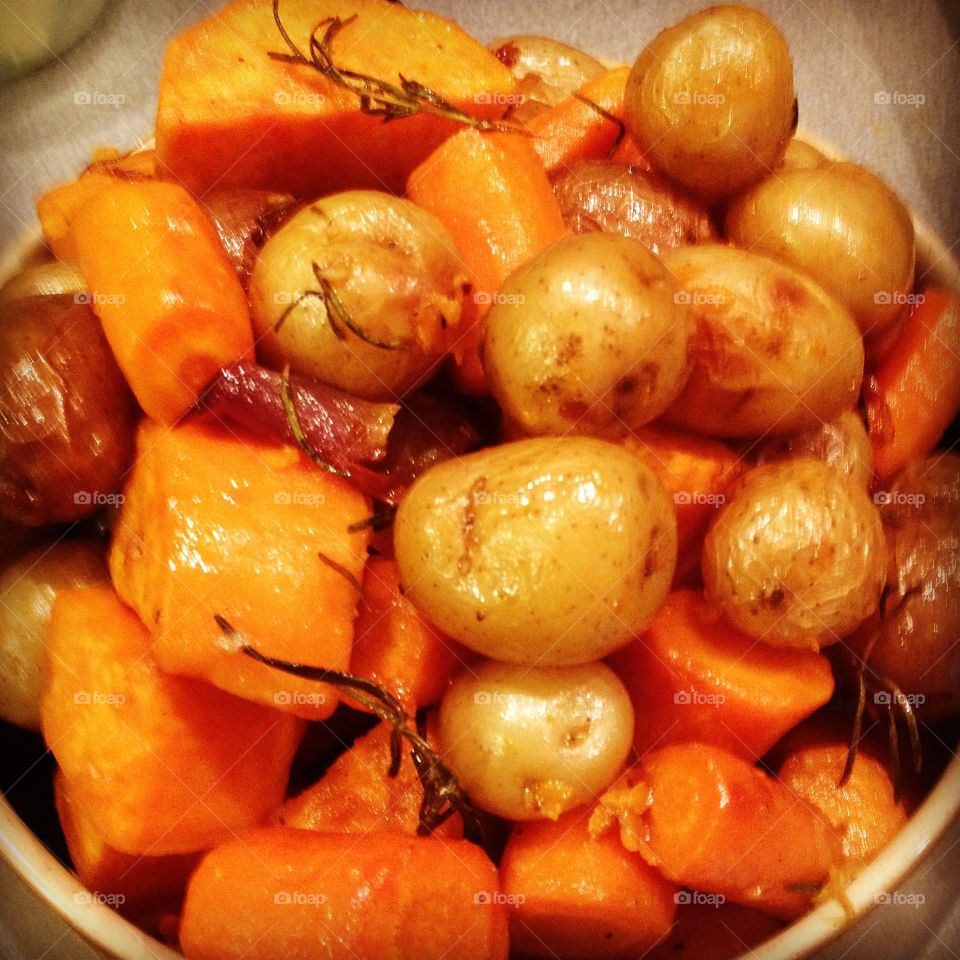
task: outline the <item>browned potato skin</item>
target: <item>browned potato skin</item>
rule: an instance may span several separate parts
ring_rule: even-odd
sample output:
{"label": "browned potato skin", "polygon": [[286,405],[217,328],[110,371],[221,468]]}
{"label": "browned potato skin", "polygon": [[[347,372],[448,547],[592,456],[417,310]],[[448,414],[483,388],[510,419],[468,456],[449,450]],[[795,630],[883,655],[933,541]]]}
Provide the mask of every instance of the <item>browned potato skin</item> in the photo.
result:
{"label": "browned potato skin", "polygon": [[869,488],[873,479],[873,448],[865,425],[861,417],[855,410],[845,412],[835,419],[797,434],[772,438],[760,445],[756,461],[761,464],[805,457],[815,457],[852,479],[862,488]]}
{"label": "browned potato skin", "polygon": [[71,522],[95,513],[119,490],[133,455],[137,407],[90,307],[72,297],[29,297],[7,307],[0,323],[0,403],[5,415],[0,420],[0,513],[27,526]]}
{"label": "browned potato skin", "polygon": [[677,246],[715,241],[718,237],[705,208],[696,201],[655,174],[609,160],[587,160],[578,162],[558,172],[553,179],[553,186],[565,223],[575,233],[602,232],[613,233],[640,241],[656,253]]}
{"label": "browned potato skin", "polygon": [[638,146],[660,171],[709,202],[735,193],[777,168],[793,130],[795,105],[792,64],[785,40],[774,25],[760,12],[743,6],[716,6],[702,11],[661,32],[639,55],[628,79],[625,104],[625,121]]}
{"label": "browned potato skin", "polygon": [[808,457],[755,467],[739,481],[709,528],[701,556],[705,595],[736,626],[749,635],[775,646],[818,648],[833,644],[853,631],[877,609],[884,578],[886,553],[880,516],[864,490],[826,464]]}
{"label": "browned potato skin", "polygon": [[887,588],[882,614],[872,619],[856,635],[854,646],[862,656],[870,647],[866,674],[869,681],[887,678],[897,685],[923,719],[933,721],[960,714],[960,578],[960,454],[939,451],[927,459],[913,463],[903,471],[889,489],[875,494],[884,524],[888,555]]}
{"label": "browned potato skin", "polygon": [[825,161],[815,166],[786,169],[761,181],[732,202],[725,217],[725,233],[738,246],[771,256],[808,274],[849,309],[864,335],[878,336],[902,315],[907,296],[913,288],[915,265],[915,241],[913,224],[907,207],[882,181],[857,164]]}
{"label": "browned potato skin", "polygon": [[773,260],[732,247],[706,244],[666,250],[661,257],[690,308],[697,330],[693,340],[693,368],[684,390],[664,415],[668,421],[692,431],[718,437],[745,438],[789,434],[816,427],[855,405],[863,378],[864,352],[861,335],[848,311],[806,276]]}

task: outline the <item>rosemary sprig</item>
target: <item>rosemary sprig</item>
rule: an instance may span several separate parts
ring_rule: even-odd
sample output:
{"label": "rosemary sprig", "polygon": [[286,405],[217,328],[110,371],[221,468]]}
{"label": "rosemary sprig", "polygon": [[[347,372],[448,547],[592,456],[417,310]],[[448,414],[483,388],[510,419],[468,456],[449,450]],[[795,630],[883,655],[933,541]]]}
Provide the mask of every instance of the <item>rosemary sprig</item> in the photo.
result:
{"label": "rosemary sprig", "polygon": [[363,598],[363,590],[362,585],[358,578],[348,569],[328,555],[322,552],[318,552],[318,557],[323,564],[333,570],[346,580],[359,596]]}
{"label": "rosemary sprig", "polygon": [[361,113],[382,118],[384,123],[418,114],[428,114],[452,120],[479,130],[523,133],[522,128],[507,122],[476,117],[456,107],[431,88],[398,74],[399,85],[369,75],[339,68],[332,58],[331,45],[338,33],[358,18],[356,14],[345,20],[338,17],[327,18],[316,25],[309,36],[309,56],[303,53],[286,30],[279,12],[279,0],[273,0],[273,14],[278,31],[289,49],[289,53],[272,52],[268,54],[272,59],[310,67],[338,86],[353,93],[359,98]]}
{"label": "rosemary sprig", "polygon": [[338,476],[349,479],[351,475],[348,471],[343,470],[323,459],[306,437],[299,419],[289,382],[290,368],[287,364],[282,372],[280,389],[282,403],[287,422],[298,445],[314,463],[331,473]]}
{"label": "rosemary sprig", "polygon": [[[391,726],[389,777],[395,777],[399,771],[404,740],[409,745],[412,759],[423,790],[419,816],[418,835],[429,835],[456,812],[463,819],[464,837],[478,843],[485,841],[482,821],[455,777],[428,741],[424,728],[411,723],[411,718],[395,696],[369,679],[346,672],[288,662],[266,656],[245,642],[239,648],[242,653],[261,664],[304,679],[326,683],[336,687]],[[222,616],[216,615],[215,620],[222,631],[232,639],[241,639],[237,631]]]}

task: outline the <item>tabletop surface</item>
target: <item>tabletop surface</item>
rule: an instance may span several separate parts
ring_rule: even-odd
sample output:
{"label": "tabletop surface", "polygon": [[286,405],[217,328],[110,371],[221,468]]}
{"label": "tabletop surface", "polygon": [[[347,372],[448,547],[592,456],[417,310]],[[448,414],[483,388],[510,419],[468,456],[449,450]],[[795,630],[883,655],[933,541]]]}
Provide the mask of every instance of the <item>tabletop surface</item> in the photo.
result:
{"label": "tabletop surface", "polygon": [[[802,125],[879,174],[939,233],[956,257],[960,230],[960,0],[755,0],[787,37],[793,56]],[[219,0],[114,0],[85,38],[46,66],[0,87],[0,251],[35,226],[34,201],[46,185],[72,177],[85,165],[94,146],[133,147],[153,130],[158,80],[165,44],[174,33],[223,5]],[[544,33],[605,58],[630,62],[658,29],[707,4],[688,0],[544,0],[540,3],[490,0],[420,0],[416,5],[446,13],[483,41],[511,33]],[[880,907],[820,955],[820,960],[875,958],[882,960],[960,960],[960,829],[954,828],[900,891],[918,894],[909,904]],[[47,916],[39,920],[29,894],[0,862],[0,958],[8,960],[54,960],[92,957],[91,951],[65,927]],[[0,0],[0,6],[17,12],[30,6],[32,0]]]}

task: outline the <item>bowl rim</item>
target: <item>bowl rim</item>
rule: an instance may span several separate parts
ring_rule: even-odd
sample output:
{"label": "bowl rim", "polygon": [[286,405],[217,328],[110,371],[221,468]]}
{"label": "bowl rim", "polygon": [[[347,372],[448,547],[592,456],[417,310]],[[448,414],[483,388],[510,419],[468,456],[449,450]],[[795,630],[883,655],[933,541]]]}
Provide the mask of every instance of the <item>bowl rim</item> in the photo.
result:
{"label": "bowl rim", "polygon": [[[812,909],[781,932],[742,955],[741,960],[797,960],[809,957],[853,926],[877,905],[878,895],[895,891],[897,885],[919,866],[924,856],[955,821],[960,821],[960,754],[954,755],[933,788],[892,841],[845,887],[846,906],[834,897]],[[14,810],[4,794],[0,793],[0,855],[36,897],[51,907],[62,920],[91,945],[119,960],[183,960],[183,955],[154,938],[99,900],[51,853]],[[916,236],[917,281],[947,288],[960,296],[960,263],[924,219],[911,210]],[[42,236],[37,223],[19,240],[0,253],[0,286],[42,248]],[[847,159],[811,132],[801,128],[794,135],[835,160]],[[152,138],[141,143],[141,149],[151,144]]]}

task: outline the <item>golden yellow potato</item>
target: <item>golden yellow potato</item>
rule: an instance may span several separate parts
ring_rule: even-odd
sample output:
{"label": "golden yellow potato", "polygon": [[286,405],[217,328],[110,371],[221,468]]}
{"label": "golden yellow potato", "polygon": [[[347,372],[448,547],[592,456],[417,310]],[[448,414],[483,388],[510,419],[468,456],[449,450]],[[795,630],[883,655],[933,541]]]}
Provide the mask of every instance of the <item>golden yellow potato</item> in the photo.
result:
{"label": "golden yellow potato", "polygon": [[846,636],[877,609],[885,573],[884,535],[879,513],[862,486],[821,461],[803,458],[756,467],[741,478],[709,528],[702,552],[702,570],[706,596],[741,631],[775,646],[820,648]]}
{"label": "golden yellow potato", "polygon": [[861,333],[846,309],[805,275],[765,257],[721,245],[702,245],[665,251],[661,258],[674,276],[681,297],[689,306],[696,325],[693,370],[682,392],[666,413],[667,419],[692,431],[720,437],[756,437],[794,433],[815,427],[851,408],[858,398],[863,373],[864,355]]}
{"label": "golden yellow potato", "polygon": [[848,308],[865,336],[882,333],[902,312],[914,282],[915,258],[914,230],[910,214],[900,199],[874,175],[856,164],[827,162],[816,167],[786,169],[758,183],[731,203],[726,218],[726,234],[738,246],[771,256],[808,274]]}
{"label": "golden yellow potato", "polygon": [[873,448],[865,425],[859,413],[850,409],[833,420],[796,434],[772,438],[762,443],[757,452],[757,462],[763,464],[801,457],[812,457],[820,460],[852,479],[863,488],[869,488],[873,479]]}
{"label": "golden yellow potato", "polygon": [[488,315],[482,352],[483,364],[492,392],[506,414],[528,435],[557,435],[575,432],[614,440],[658,417],[677,396],[689,373],[688,352],[692,326],[686,307],[678,302],[676,285],[659,260],[639,241],[607,234],[594,233],[565,239],[508,277]]}
{"label": "golden yellow potato", "polygon": [[439,731],[441,754],[477,807],[511,820],[555,819],[568,810],[592,801],[610,786],[623,769],[632,741],[634,714],[628,693],[613,671],[602,663],[563,667],[530,667],[486,661],[457,676],[441,702]]}
{"label": "golden yellow potato", "polygon": [[640,54],[628,78],[625,105],[625,121],[638,146],[659,170],[710,202],[736,192],[776,169],[796,122],[792,64],[785,40],[775,26],[759,11],[740,6],[716,6],[702,11],[661,32]]}
{"label": "golden yellow potato", "polygon": [[395,553],[405,594],[443,632],[477,652],[499,660],[538,665],[579,664],[598,659],[624,645],[650,621],[668,592],[676,561],[676,521],[672,503],[652,470],[630,451],[594,438],[533,438],[490,448],[433,467],[416,482],[399,505],[394,529]]}
{"label": "golden yellow potato", "polygon": [[787,146],[779,167],[780,170],[811,169],[826,165],[831,162],[823,153],[808,143],[793,137]]}
{"label": "golden yellow potato", "polygon": [[356,190],[325,197],[304,208],[270,238],[258,256],[251,279],[249,294],[260,359],[279,368],[288,363],[294,371],[318,378],[360,397],[391,400],[408,392],[435,372],[445,353],[452,330],[459,323],[467,278],[458,254],[445,228],[431,215],[409,201],[376,191]]}

